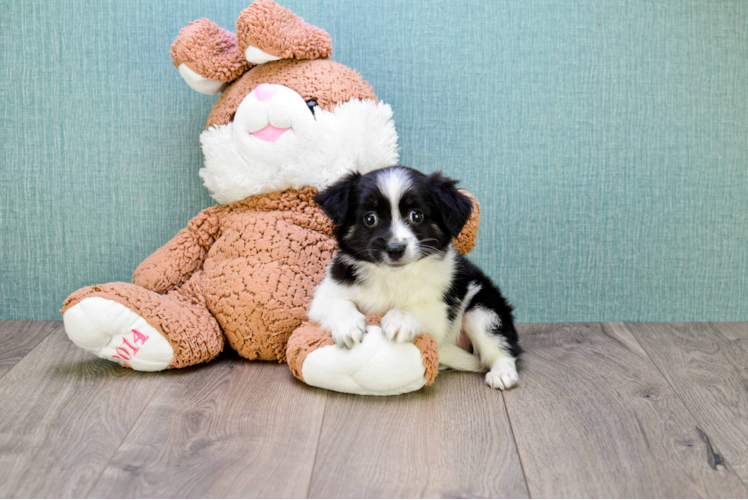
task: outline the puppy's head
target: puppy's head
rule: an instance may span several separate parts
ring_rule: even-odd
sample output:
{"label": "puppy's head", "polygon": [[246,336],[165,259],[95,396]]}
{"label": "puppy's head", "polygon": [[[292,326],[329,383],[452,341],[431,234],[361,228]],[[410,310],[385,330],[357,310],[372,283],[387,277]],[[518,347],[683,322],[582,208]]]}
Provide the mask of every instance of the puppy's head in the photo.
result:
{"label": "puppy's head", "polygon": [[392,267],[399,267],[407,265],[434,254],[443,254],[448,248],[452,239],[458,235],[469,219],[472,209],[472,202],[456,189],[457,181],[444,176],[439,172],[427,175],[406,167],[396,166],[378,170],[364,175],[351,173],[317,195],[316,201],[336,225],[336,235],[341,252],[355,259]]}

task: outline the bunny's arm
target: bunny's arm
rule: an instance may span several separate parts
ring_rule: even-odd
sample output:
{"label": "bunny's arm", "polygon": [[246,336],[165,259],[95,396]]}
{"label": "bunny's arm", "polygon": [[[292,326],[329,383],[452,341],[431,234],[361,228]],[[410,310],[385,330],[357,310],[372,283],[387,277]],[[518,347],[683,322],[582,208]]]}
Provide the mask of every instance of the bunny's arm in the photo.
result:
{"label": "bunny's arm", "polygon": [[480,206],[476,198],[468,192],[462,191],[471,201],[473,204],[473,209],[469,219],[454,242],[455,247],[460,254],[466,255],[474,249],[476,242],[480,220]]}
{"label": "bunny's arm", "polygon": [[187,227],[183,229],[165,245],[156,251],[142,262],[135,271],[132,282],[154,292],[161,294],[178,287],[187,281],[193,273],[201,268],[210,248],[220,233],[220,216],[223,210],[219,205],[204,210],[190,221]]}

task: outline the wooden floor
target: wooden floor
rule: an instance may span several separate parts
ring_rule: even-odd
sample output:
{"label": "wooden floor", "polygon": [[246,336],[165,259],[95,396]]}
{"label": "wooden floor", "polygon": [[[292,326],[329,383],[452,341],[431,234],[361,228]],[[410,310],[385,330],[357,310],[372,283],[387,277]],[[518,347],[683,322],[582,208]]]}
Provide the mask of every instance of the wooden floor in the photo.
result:
{"label": "wooden floor", "polygon": [[442,372],[432,387],[406,396],[383,398],[344,395],[307,387],[294,379],[286,365],[246,361],[229,352],[208,365],[154,374],[136,373],[88,355],[67,340],[60,322],[0,322],[0,497],[735,497],[748,498],[748,323],[630,324],[617,323],[522,325],[521,338],[526,351],[518,388],[504,394],[487,388],[478,374]]}

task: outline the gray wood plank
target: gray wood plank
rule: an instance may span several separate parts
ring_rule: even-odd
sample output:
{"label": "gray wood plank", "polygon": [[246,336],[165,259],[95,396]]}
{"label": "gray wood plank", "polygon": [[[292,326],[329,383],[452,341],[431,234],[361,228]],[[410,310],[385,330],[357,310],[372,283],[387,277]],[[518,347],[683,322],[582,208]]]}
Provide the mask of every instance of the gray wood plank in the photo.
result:
{"label": "gray wood plank", "polygon": [[683,403],[647,356],[618,325],[576,324],[572,325],[521,325],[521,337],[526,353],[520,373],[520,386],[505,394],[506,405],[530,493],[534,497],[746,497],[748,492],[733,471],[710,460],[719,451],[708,446],[702,438],[699,425]]}
{"label": "gray wood plank", "polygon": [[366,397],[330,393],[326,410],[309,497],[527,497],[527,490],[514,444],[501,393],[487,388],[480,374],[442,372],[433,386],[411,394],[388,398]]}
{"label": "gray wood plank", "polygon": [[188,374],[181,375],[172,387],[154,398],[91,492],[91,497],[306,497],[325,406],[326,392],[306,386],[294,379],[286,364],[251,362],[237,357],[226,360],[219,366],[212,364]]}
{"label": "gray wood plank", "polygon": [[61,325],[4,376],[0,388],[0,472],[0,497],[81,497],[86,495],[154,393],[161,390],[173,380],[170,373],[154,374],[138,373],[92,356],[69,342]]}
{"label": "gray wood plank", "polygon": [[45,338],[61,325],[61,321],[0,321],[0,379],[27,354]]}
{"label": "gray wood plank", "polygon": [[748,323],[673,323],[665,324],[641,323],[626,325],[638,340],[698,421],[705,434],[705,439],[711,439],[712,445],[720,450],[727,462],[736,472],[744,484],[748,485]]}

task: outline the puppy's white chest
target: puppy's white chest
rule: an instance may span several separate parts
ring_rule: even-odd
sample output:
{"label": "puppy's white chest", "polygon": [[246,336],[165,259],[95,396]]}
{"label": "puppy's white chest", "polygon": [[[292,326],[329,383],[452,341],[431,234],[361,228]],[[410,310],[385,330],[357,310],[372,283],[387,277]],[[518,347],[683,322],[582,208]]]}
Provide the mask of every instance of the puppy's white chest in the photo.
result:
{"label": "puppy's white chest", "polygon": [[376,293],[362,293],[357,302],[358,309],[365,314],[385,314],[393,310],[402,310],[415,316],[422,326],[422,331],[431,334],[439,344],[450,329],[447,304],[441,299],[441,294],[434,293],[434,289],[417,289],[411,286],[410,290],[396,289],[381,289]]}
{"label": "puppy's white chest", "polygon": [[422,263],[429,264],[403,270],[394,270],[377,268],[367,269],[367,275],[362,277],[362,284],[355,286],[353,299],[361,312],[366,313],[384,314],[394,309],[402,309],[416,316],[423,326],[423,331],[431,334],[439,343],[451,328],[448,319],[448,307],[444,300],[444,296],[451,282],[452,268],[443,261]]}
{"label": "puppy's white chest", "polygon": [[441,299],[443,293],[432,286],[425,284],[402,282],[386,283],[362,287],[358,291],[356,301],[363,312],[383,314],[392,309],[404,308],[408,306],[417,306],[421,308],[433,309],[440,303],[444,303]]}

